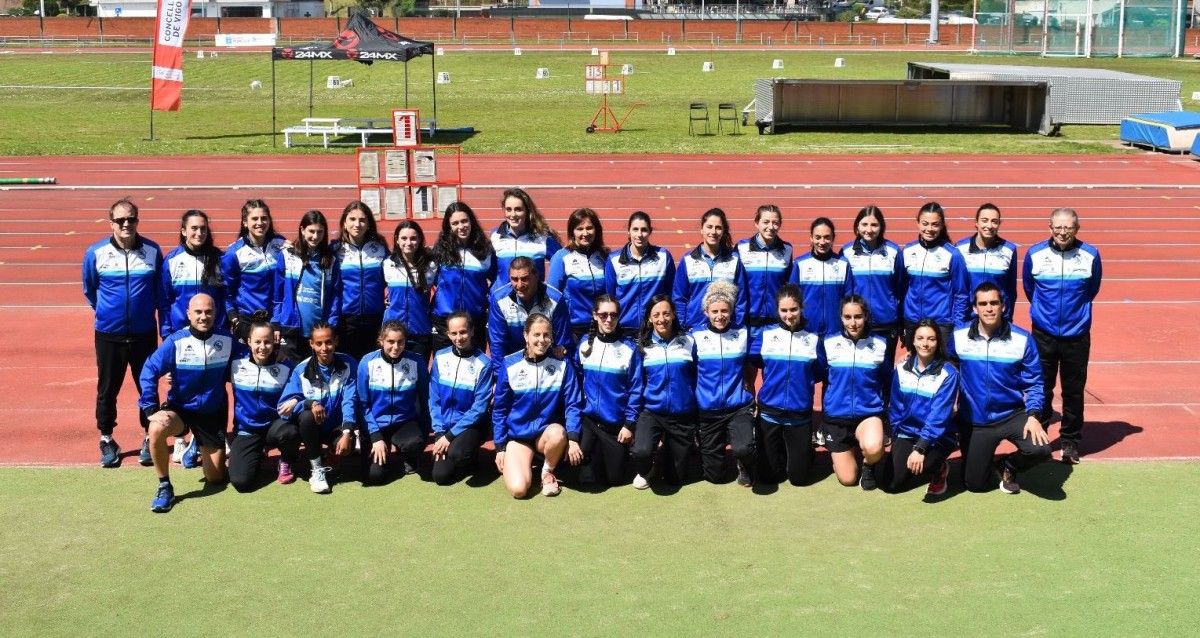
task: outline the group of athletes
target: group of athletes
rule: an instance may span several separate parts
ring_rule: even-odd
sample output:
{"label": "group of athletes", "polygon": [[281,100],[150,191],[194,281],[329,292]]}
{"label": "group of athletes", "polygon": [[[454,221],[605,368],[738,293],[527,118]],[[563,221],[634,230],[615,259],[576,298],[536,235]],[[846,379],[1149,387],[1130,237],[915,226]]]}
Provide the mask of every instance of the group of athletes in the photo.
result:
{"label": "group of athletes", "polygon": [[[168,473],[172,461],[202,467],[206,483],[251,491],[267,451],[278,448],[277,481],[289,484],[305,473],[313,493],[331,492],[328,458],[360,451],[365,485],[416,472],[431,441],[433,482],[450,485],[472,469],[482,443],[494,440],[496,465],[514,498],[530,494],[539,457],[541,493],[559,494],[558,467],[565,462],[608,485],[686,481],[690,454],[698,447],[703,478],[721,483],[733,475],[725,450],[732,451],[738,485],[809,482],[815,444],[825,445],[840,483],[897,492],[922,479],[934,497],[947,491],[949,454],[961,448],[964,487],[1019,492],[1018,473],[1052,455],[1047,430],[1056,378],[1062,377],[1061,459],[1078,464],[1093,302],[1102,278],[1099,252],[1077,239],[1078,215],[1065,207],[1050,214],[1050,238],[1025,251],[1022,286],[1030,305],[1032,333],[1013,324],[1019,247],[1000,236],[1001,212],[991,203],[977,208],[974,234],[953,244],[941,205],[930,202],[917,211],[917,238],[902,248],[886,238],[885,214],[874,205],[861,208],[853,223],[854,239],[837,252],[834,222],[821,216],[809,224],[810,251],[798,256],[780,234],[784,215],[772,204],[754,212],[755,235],[734,244],[725,212],[714,207],[700,217],[700,242],[678,259],[652,241],[652,217],[639,210],[628,217],[624,245],[608,249],[599,215],[585,207],[569,214],[565,247],[524,189],[511,188],[501,195],[504,221],[488,236],[469,205],[457,201],[445,209],[437,242],[428,247],[422,226],[406,219],[385,239],[369,206],[354,200],[343,209],[334,242],[324,213],[307,211],[290,240],[277,233],[268,204],[252,199],[242,207],[239,238],[224,251],[216,248],[206,213],[188,209],[181,218],[178,246],[163,257],[157,244],[138,233],[139,208],[126,198],[109,208],[112,236],[90,246],[83,259],[84,292],[96,313],[97,411],[102,466],[119,466],[122,454],[113,436],[117,398],[127,368],[137,382],[143,438],[139,461],[154,466],[160,481],[150,509],[166,513],[176,501]],[[1005,439],[1017,449],[997,462],[994,453]],[[816,386],[822,385],[820,423],[813,423]],[[231,393],[234,429],[227,433]],[[898,341],[908,353],[896,363]]]}

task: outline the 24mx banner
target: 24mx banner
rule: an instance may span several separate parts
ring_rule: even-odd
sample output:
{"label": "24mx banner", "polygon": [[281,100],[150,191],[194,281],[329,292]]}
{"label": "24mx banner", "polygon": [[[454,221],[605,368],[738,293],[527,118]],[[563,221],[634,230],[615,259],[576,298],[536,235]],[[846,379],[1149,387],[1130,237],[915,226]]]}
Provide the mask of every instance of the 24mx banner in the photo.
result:
{"label": "24mx banner", "polygon": [[152,62],[151,105],[152,110],[165,111],[179,111],[182,103],[183,73],[183,43],[191,13],[190,0],[158,0],[158,12]]}

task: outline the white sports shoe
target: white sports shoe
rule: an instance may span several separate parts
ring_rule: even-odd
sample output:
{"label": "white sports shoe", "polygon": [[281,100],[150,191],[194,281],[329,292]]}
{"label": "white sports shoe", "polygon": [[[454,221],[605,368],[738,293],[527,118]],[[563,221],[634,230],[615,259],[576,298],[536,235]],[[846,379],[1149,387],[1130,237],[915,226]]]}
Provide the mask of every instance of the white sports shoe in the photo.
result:
{"label": "white sports shoe", "polygon": [[330,468],[324,467],[318,467],[312,469],[312,474],[309,480],[311,491],[318,494],[327,494],[332,491],[328,482],[326,474]]}
{"label": "white sports shoe", "polygon": [[171,459],[172,462],[176,464],[181,464],[183,453],[187,446],[187,444],[183,437],[175,437]]}
{"label": "white sports shoe", "polygon": [[647,479],[638,473],[634,478],[632,482],[632,486],[636,489],[641,490],[647,489],[649,487],[649,483]]}
{"label": "white sports shoe", "polygon": [[553,472],[543,472],[541,476],[542,488],[542,492],[543,496],[551,497],[559,495],[561,492],[561,488],[557,479]]}

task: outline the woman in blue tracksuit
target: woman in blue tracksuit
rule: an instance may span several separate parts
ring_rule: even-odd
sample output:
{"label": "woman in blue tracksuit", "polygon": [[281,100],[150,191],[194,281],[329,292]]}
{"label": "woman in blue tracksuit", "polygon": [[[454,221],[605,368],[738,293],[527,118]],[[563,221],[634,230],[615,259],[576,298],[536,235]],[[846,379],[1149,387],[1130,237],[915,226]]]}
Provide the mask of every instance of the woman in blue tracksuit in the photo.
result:
{"label": "woman in blue tracksuit", "polygon": [[[1017,295],[1017,277],[1018,245],[1001,237],[999,231],[1002,220],[999,208],[993,203],[984,203],[977,210],[975,216],[976,233],[957,242],[956,247],[964,259],[968,278],[968,290],[973,291],[982,283],[989,282],[999,287],[1003,294],[1005,320],[1011,323]],[[969,309],[967,315],[961,321],[971,320],[971,313]]]}
{"label": "woman in blue tracksuit", "polygon": [[758,233],[737,243],[738,254],[746,274],[747,287],[740,290],[746,298],[747,314],[744,324],[750,328],[752,338],[758,335],[764,327],[776,322],[776,292],[788,281],[791,274],[793,254],[793,245],[779,238],[782,223],[782,214],[777,205],[765,204],[757,208],[754,221]]}
{"label": "woman in blue tracksuit", "polygon": [[[703,299],[709,285],[715,281],[724,281],[734,284],[738,290],[748,290],[746,272],[737,251],[733,247],[727,218],[723,209],[713,208],[703,214],[700,221],[701,242],[696,248],[684,254],[679,261],[673,287],[673,300],[678,311],[681,325],[687,330],[703,326],[707,322],[703,310]],[[742,326],[748,315],[748,295],[742,295],[734,309],[733,325]]]}
{"label": "woman in blue tracksuit", "polygon": [[810,251],[797,258],[793,265],[790,282],[798,286],[803,294],[804,329],[818,336],[839,330],[841,325],[840,316],[841,299],[846,295],[848,264],[834,249],[836,236],[834,224],[828,217],[818,217],[810,223]]}
{"label": "woman in blue tracksuit", "polygon": [[398,321],[387,321],[378,332],[379,349],[366,355],[358,365],[355,394],[356,412],[361,416],[372,447],[364,457],[364,485],[379,485],[387,482],[389,461],[393,458],[390,450],[394,447],[403,460],[405,475],[415,473],[429,427],[427,407],[428,395],[427,365],[423,356],[406,350],[407,335],[404,325]]}
{"label": "woman in blue tracksuit", "polygon": [[497,272],[501,274],[492,285],[493,292],[507,282],[504,278],[511,260],[522,256],[530,258],[534,264],[540,281],[546,281],[546,262],[562,248],[558,235],[549,225],[527,192],[520,188],[508,188],[502,193],[501,202],[504,219],[490,235],[490,242],[496,256]]}
{"label": "woman in blue tracksuit", "polygon": [[649,241],[653,231],[650,215],[642,211],[635,211],[628,219],[627,228],[628,241],[622,248],[615,250],[609,255],[605,264],[605,292],[616,299],[622,311],[619,323],[622,336],[636,338],[643,324],[643,318],[649,300],[657,295],[669,295],[672,289],[675,272],[673,257],[667,249],[652,245]]}
{"label": "woman in blue tracksuit", "polygon": [[398,224],[394,232],[392,255],[383,261],[383,274],[386,285],[386,307],[384,313],[384,321],[400,321],[405,325],[408,335],[406,349],[428,359],[432,348],[431,287],[437,276],[437,266],[425,244],[424,231],[416,221],[404,220]]}
{"label": "woman in blue tracksuit", "polygon": [[581,339],[577,351],[577,359],[581,369],[583,398],[581,448],[594,477],[613,487],[627,481],[628,445],[632,442],[638,414],[641,410],[643,398],[642,354],[632,340],[621,337],[618,325],[620,310],[617,300],[603,293],[593,302],[592,319],[585,337]]}
{"label": "woman in blue tracksuit", "polygon": [[[868,205],[859,211],[854,222],[856,239],[843,247],[840,257],[848,263],[846,293],[859,295],[870,308],[872,323],[869,328],[872,333],[885,339],[887,347],[888,372],[889,376],[899,333],[902,326],[901,302],[904,296],[906,282],[905,272],[901,262],[901,252],[898,246],[885,238],[886,222],[882,211],[874,205]],[[841,330],[841,325],[831,327],[832,331]],[[884,391],[890,391],[890,384]]]}
{"label": "woman in blue tracksuit", "polygon": [[250,199],[242,205],[239,238],[227,248],[221,260],[221,272],[226,288],[226,310],[232,333],[242,341],[246,340],[249,323],[241,321],[258,311],[265,311],[269,318],[274,309],[275,267],[280,258],[285,239],[276,232],[268,205],[262,199]]}
{"label": "woman in blue tracksuit", "polygon": [[495,387],[495,372],[490,358],[473,344],[473,327],[469,314],[458,312],[447,318],[447,336],[452,344],[433,355],[429,389],[429,411],[434,439],[432,450],[433,461],[432,478],[439,485],[448,485],[454,482],[459,474],[474,467],[479,447],[490,435],[487,426],[490,422],[488,413]]}
{"label": "woman in blue tracksuit", "polygon": [[943,343],[947,342],[955,326],[966,320],[969,311],[967,270],[964,259],[951,240],[946,227],[944,209],[936,202],[928,202],[917,212],[918,239],[906,245],[902,250],[901,259],[907,281],[903,302],[903,316],[905,320],[905,345],[910,348],[912,333],[918,319],[933,319],[939,326]]}
{"label": "woman in blue tracksuit", "polygon": [[588,332],[594,300],[605,292],[605,267],[608,251],[604,244],[603,231],[597,214],[591,208],[579,208],[569,216],[567,226],[569,244],[551,256],[547,284],[561,292],[567,304],[568,316],[574,338],[571,342],[577,342]]}
{"label": "woman in blue tracksuit", "polygon": [[331,491],[328,475],[329,468],[324,465],[322,458],[322,445],[328,445],[336,456],[346,456],[353,450],[356,428],[356,405],[355,400],[357,363],[348,355],[336,351],[337,336],[335,330],[329,323],[319,320],[312,325],[309,346],[314,354],[296,365],[280,398],[279,414],[296,421],[311,469],[309,481],[311,492],[325,495]]}
{"label": "woman in blue tracksuit", "polygon": [[[888,382],[893,363],[887,359],[887,341],[870,330],[872,315],[867,302],[860,296],[851,294],[844,299],[841,307],[842,330],[826,335],[822,342],[822,356],[826,363],[826,383],[823,398],[823,429],[826,448],[830,451],[835,475],[843,485],[852,486],[857,481],[864,490],[876,489],[877,481],[875,466],[883,455],[883,417],[885,413],[884,384]],[[861,478],[853,449],[856,445],[863,453]]]}
{"label": "woman in blue tracksuit", "polygon": [[228,473],[231,483],[238,492],[253,491],[259,466],[268,447],[280,449],[277,472],[277,482],[290,485],[296,479],[291,466],[298,457],[300,440],[298,425],[281,417],[278,412],[279,399],[290,377],[291,369],[287,363],[277,361],[277,350],[268,312],[261,310],[242,317],[246,324],[247,344],[232,363],[230,371],[234,409],[234,433],[229,445]]}
{"label": "woman in blue tracksuit", "polygon": [[446,332],[446,319],[455,312],[466,312],[472,317],[474,345],[482,351],[486,346],[489,297],[492,283],[497,277],[495,254],[471,207],[462,202],[453,202],[445,210],[438,239],[430,254],[437,269],[432,304],[433,350],[439,350],[450,345]]}
{"label": "woman in blue tracksuit", "polygon": [[339,333],[339,348],[357,360],[374,350],[379,329],[383,320],[385,283],[382,266],[389,256],[386,241],[379,233],[374,215],[367,204],[360,201],[351,201],[343,210],[339,225],[340,239],[331,245],[337,260],[342,284],[340,313],[337,326]]}
{"label": "woman in blue tracksuit", "polygon": [[749,365],[749,328],[733,326],[733,314],[739,292],[735,285],[719,280],[708,286],[702,306],[707,322],[691,331],[696,367],[696,397],[698,412],[698,433],[702,470],[705,479],[714,483],[722,481],[725,468],[725,449],[727,442],[737,463],[737,484],[743,487],[753,487],[755,453],[754,430],[754,368]]}
{"label": "woman in blue tracksuit", "polygon": [[340,270],[334,253],[328,244],[328,225],[325,216],[319,210],[310,210],[300,219],[297,239],[290,248],[284,250],[276,265],[274,323],[279,326],[281,357],[294,363],[311,355],[310,343],[313,327],[318,322],[325,322],[337,328],[342,298]]}
{"label": "woman in blue tracksuit", "polygon": [[821,336],[806,329],[802,291],[795,284],[784,284],[776,295],[777,323],[767,327],[751,342],[750,362],[763,372],[757,400],[759,439],[769,475],[766,479],[776,483],[786,478],[795,487],[808,482],[813,458],[812,439],[812,415],[815,387],[826,371],[820,344]]}
{"label": "woman in blue tracksuit", "polygon": [[638,343],[643,359],[643,408],[636,423],[632,457],[635,474],[632,485],[638,489],[647,489],[649,476],[660,440],[667,460],[663,474],[667,481],[678,484],[686,480],[688,455],[696,436],[696,396],[697,369],[692,338],[681,328],[674,304],[667,294],[653,296],[646,306]]}
{"label": "woman in blue tracksuit", "polygon": [[192,209],[184,212],[181,219],[179,245],[169,253],[162,262],[159,282],[161,286],[160,301],[160,336],[165,339],[170,334],[188,326],[187,308],[191,297],[200,291],[213,297],[217,304],[217,314],[215,326],[222,330],[226,326],[225,313],[226,288],[220,272],[221,252],[214,244],[207,214],[200,210]]}
{"label": "woman in blue tracksuit", "polygon": [[506,487],[514,498],[524,498],[532,484],[532,464],[535,454],[541,454],[545,460],[541,473],[542,495],[557,496],[561,490],[555,472],[556,465],[566,456],[571,465],[579,465],[583,456],[579,445],[581,397],[575,367],[570,361],[551,355],[554,338],[550,318],[535,312],[526,319],[524,331],[526,347],[504,358],[498,371],[493,412],[493,431],[496,450],[496,466],[503,476]]}
{"label": "woman in blue tracksuit", "polygon": [[913,330],[911,343],[912,353],[897,367],[893,377],[889,413],[893,436],[890,458],[882,462],[882,486],[885,491],[898,492],[911,477],[929,476],[928,496],[941,496],[946,492],[948,472],[947,457],[955,449],[955,437],[950,425],[959,385],[958,371],[947,361],[946,349],[938,323],[931,319],[921,319]]}

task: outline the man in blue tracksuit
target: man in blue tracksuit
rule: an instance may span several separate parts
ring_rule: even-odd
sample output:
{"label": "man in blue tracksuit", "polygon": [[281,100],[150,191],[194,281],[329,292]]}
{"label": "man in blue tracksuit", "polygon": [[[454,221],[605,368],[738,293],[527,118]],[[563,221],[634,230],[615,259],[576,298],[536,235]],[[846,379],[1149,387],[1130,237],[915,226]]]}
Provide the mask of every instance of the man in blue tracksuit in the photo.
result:
{"label": "man in blue tracksuit", "polygon": [[1032,246],[1024,260],[1023,290],[1031,305],[1030,311],[1034,336],[1041,360],[1045,401],[1041,416],[1043,424],[1049,424],[1055,379],[1061,372],[1062,414],[1060,437],[1063,463],[1077,464],[1084,418],[1084,390],[1090,353],[1090,333],[1093,303],[1100,289],[1102,274],[1101,257],[1096,248],[1076,239],[1079,225],[1077,212],[1069,208],[1060,208],[1053,211],[1050,218],[1051,238]]}
{"label": "man in blue tracksuit", "polygon": [[554,345],[569,348],[572,342],[567,305],[560,291],[544,284],[532,259],[521,256],[512,260],[508,267],[509,283],[501,285],[491,294],[490,311],[487,327],[490,353],[497,374],[506,356],[526,347],[523,333],[526,320],[531,314],[543,314],[550,319],[553,329]]}
{"label": "man in blue tracksuit", "polygon": [[[166,442],[168,437],[181,437],[190,431],[201,450],[205,482],[212,487],[225,481],[225,438],[228,415],[226,384],[234,354],[235,340],[227,333],[214,331],[218,304],[207,293],[196,293],[188,303],[189,326],[171,334],[147,360],[140,379],[142,390],[139,407],[149,422],[149,437],[152,460],[159,479],[159,487],[150,509],[155,512],[168,512],[174,503],[174,495],[168,474],[170,455]],[[166,402],[159,404],[158,383],[167,374],[171,380]]]}
{"label": "man in blue tracksuit", "polygon": [[[100,435],[101,466],[106,467],[120,466],[120,449],[112,436],[117,416],[116,402],[128,367],[137,385],[144,363],[157,346],[157,329],[156,310],[159,305],[159,273],[163,258],[158,244],[137,234],[139,218],[137,206],[126,198],[111,205],[108,216],[113,235],[90,246],[85,253],[82,265],[83,292],[95,314],[95,348],[98,373],[95,415]],[[147,440],[144,436],[139,460],[144,466],[152,463]],[[140,423],[145,431],[149,423],[143,417]]]}
{"label": "man in blue tracksuit", "polygon": [[993,458],[1000,441],[1009,440],[1018,450],[1001,461],[999,487],[1004,493],[1015,494],[1021,490],[1016,474],[1050,457],[1048,437],[1038,417],[1043,406],[1041,368],[1033,338],[1028,332],[1003,319],[1003,300],[999,288],[989,281],[977,286],[973,295],[973,306],[978,318],[954,331],[951,345],[960,362],[960,398],[959,402],[960,442],[964,459],[964,485],[970,491],[985,491],[991,483]]}

